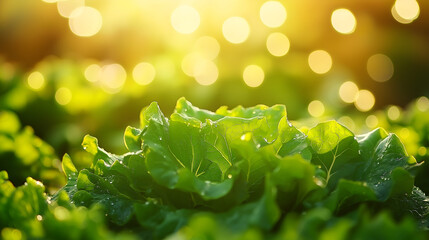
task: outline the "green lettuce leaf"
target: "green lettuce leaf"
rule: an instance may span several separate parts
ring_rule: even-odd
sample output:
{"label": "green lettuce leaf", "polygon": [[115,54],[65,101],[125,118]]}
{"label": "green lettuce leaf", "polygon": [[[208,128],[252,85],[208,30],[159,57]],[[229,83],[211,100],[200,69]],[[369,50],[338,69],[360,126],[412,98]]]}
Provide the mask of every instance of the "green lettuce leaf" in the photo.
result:
{"label": "green lettuce leaf", "polygon": [[311,160],[313,164],[321,166],[327,176],[322,179],[329,189],[334,189],[340,178],[350,178],[353,174],[354,170],[361,160],[359,157],[359,146],[352,132],[335,121],[329,121],[327,122],[321,123],[308,131],[308,140],[312,150],[313,156]]}

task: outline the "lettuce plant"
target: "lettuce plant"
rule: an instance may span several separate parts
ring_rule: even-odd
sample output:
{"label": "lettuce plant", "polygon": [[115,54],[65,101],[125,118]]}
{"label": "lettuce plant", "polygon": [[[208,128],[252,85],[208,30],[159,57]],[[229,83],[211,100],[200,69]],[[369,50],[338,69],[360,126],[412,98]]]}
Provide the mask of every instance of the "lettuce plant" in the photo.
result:
{"label": "lettuce plant", "polygon": [[[154,239],[178,236],[198,239],[205,237],[222,239],[224,235],[246,239],[250,236],[275,239],[284,236],[295,236],[301,239],[312,239],[318,231],[322,231],[321,238],[340,239],[376,239],[387,235],[377,235],[373,226],[389,230],[393,237],[409,237],[422,238],[423,231],[428,225],[429,202],[424,193],[414,186],[414,170],[418,165],[413,157],[408,155],[398,137],[380,128],[363,135],[355,136],[349,129],[334,121],[323,122],[309,129],[297,129],[288,121],[285,107],[279,104],[271,107],[260,105],[248,108],[238,107],[230,109],[223,107],[214,112],[197,108],[181,97],[173,113],[167,119],[155,102],[143,109],[140,115],[140,127],[126,127],[124,139],[128,152],[121,155],[112,154],[100,147],[96,138],[88,135],[83,140],[82,147],[94,157],[90,168],[77,171],[68,155],[63,158],[63,169],[67,177],[67,184],[53,197],[55,202],[65,191],[74,205],[88,207],[102,204],[110,224],[120,229],[129,229],[141,238]],[[314,229],[308,233],[304,228]]]}
{"label": "lettuce plant", "polygon": [[45,186],[40,182],[28,177],[24,185],[16,187],[8,180],[8,175],[6,171],[0,171],[0,238],[6,240],[29,239],[68,239],[72,240],[87,239],[116,239],[131,240],[137,238],[128,234],[115,234],[108,230],[106,225],[103,213],[99,206],[95,206],[90,208],[81,207],[77,207],[70,202],[67,194],[63,192],[58,195],[55,202],[51,201],[45,192]]}

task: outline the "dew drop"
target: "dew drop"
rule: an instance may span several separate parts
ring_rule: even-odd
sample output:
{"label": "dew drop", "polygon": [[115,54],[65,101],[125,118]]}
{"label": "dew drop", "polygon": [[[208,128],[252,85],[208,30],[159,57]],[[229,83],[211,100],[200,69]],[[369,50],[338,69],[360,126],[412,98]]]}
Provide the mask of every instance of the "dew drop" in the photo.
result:
{"label": "dew drop", "polygon": [[227,178],[228,177],[230,180],[232,178],[232,174],[228,174]]}

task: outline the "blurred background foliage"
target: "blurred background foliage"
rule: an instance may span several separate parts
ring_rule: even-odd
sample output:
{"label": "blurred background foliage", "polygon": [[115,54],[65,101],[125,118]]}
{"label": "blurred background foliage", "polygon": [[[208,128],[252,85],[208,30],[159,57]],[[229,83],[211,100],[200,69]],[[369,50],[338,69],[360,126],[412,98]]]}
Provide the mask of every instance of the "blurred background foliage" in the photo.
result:
{"label": "blurred background foliage", "polygon": [[[356,133],[361,133],[380,126],[396,133],[403,139],[408,151],[420,161],[426,159],[429,142],[429,2],[412,0],[294,1],[221,1],[99,0],[1,0],[0,5],[0,156],[2,162],[10,161],[12,152],[3,154],[7,141],[19,144],[25,138],[27,147],[43,155],[52,155],[48,168],[54,167],[58,156],[69,151],[80,169],[89,162],[79,146],[86,132],[101,139],[103,146],[114,152],[125,151],[122,138],[126,125],[137,125],[139,111],[154,100],[168,113],[172,112],[177,98],[184,96],[199,107],[214,110],[222,105],[247,107],[258,104],[286,104],[290,120],[298,120],[302,126],[310,126],[321,120],[335,118]],[[41,143],[53,146],[40,148]],[[33,161],[22,159],[24,165]],[[44,177],[32,174],[37,180]],[[1,163],[2,170],[8,164]]]}

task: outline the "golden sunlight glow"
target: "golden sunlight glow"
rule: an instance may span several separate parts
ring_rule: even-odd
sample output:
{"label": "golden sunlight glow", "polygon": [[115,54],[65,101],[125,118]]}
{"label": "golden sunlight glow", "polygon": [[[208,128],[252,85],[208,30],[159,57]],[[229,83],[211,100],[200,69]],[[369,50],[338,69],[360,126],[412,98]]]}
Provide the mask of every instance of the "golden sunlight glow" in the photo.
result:
{"label": "golden sunlight glow", "polygon": [[69,26],[71,31],[76,35],[82,37],[89,37],[94,35],[98,33],[102,26],[102,17],[100,13],[97,9],[90,7],[79,7],[74,10],[69,17]]}
{"label": "golden sunlight glow", "polygon": [[290,46],[290,41],[284,34],[277,32],[275,33],[271,33],[268,37],[266,43],[267,48],[270,53],[274,56],[280,57],[286,55],[289,50]]}
{"label": "golden sunlight glow", "polygon": [[197,63],[204,60],[204,59],[201,55],[201,54],[195,52],[187,55],[183,58],[181,66],[184,73],[189,76],[192,77],[194,76],[194,69]]}
{"label": "golden sunlight glow", "polygon": [[114,63],[116,64],[109,64],[102,67],[99,77],[99,81],[100,81],[104,90],[109,93],[114,93],[119,92],[126,80],[127,74],[124,68],[119,64]]}
{"label": "golden sunlight glow", "polygon": [[72,97],[72,93],[69,88],[62,87],[58,89],[55,94],[55,100],[61,105],[66,105],[71,102]]}
{"label": "golden sunlight glow", "polygon": [[153,65],[147,62],[141,62],[134,67],[133,72],[133,77],[134,81],[140,85],[147,85],[151,83],[154,79],[156,74],[156,71]]}
{"label": "golden sunlight glow", "polygon": [[22,233],[20,230],[14,228],[4,227],[0,232],[2,239],[15,240],[20,240],[25,239],[27,238],[23,238]]}
{"label": "golden sunlight glow", "polygon": [[263,69],[260,67],[256,65],[250,65],[246,67],[243,72],[243,79],[247,86],[248,85],[250,87],[257,87],[261,85],[263,83],[265,75]]}
{"label": "golden sunlight glow", "polygon": [[418,18],[420,12],[420,8],[418,2],[415,0],[396,0],[391,10],[392,14],[393,17],[399,22],[405,24],[411,23],[413,21]]}
{"label": "golden sunlight glow", "polygon": [[356,21],[355,17],[351,11],[347,9],[341,8],[342,9],[337,9],[332,13],[331,18],[331,23],[334,29],[338,32],[344,34],[350,34],[354,32],[356,27]]}
{"label": "golden sunlight glow", "polygon": [[398,133],[399,137],[402,139],[407,139],[410,135],[410,130],[408,128],[404,127],[405,128],[401,128]]}
{"label": "golden sunlight glow", "polygon": [[99,76],[101,71],[101,67],[97,64],[90,64],[85,70],[84,75],[86,79],[90,82],[97,82],[99,80]]}
{"label": "golden sunlight glow", "polygon": [[34,72],[32,72],[28,77],[27,82],[30,87],[35,90],[39,90],[43,88],[45,84],[45,79],[43,75],[40,72],[36,71]]}
{"label": "golden sunlight glow", "polygon": [[321,101],[317,100],[313,100],[315,101],[310,102],[308,106],[308,111],[311,116],[315,117],[319,117],[323,115],[325,111],[325,109],[324,105]]}
{"label": "golden sunlight glow", "polygon": [[62,1],[58,1],[57,4],[57,8],[60,15],[66,18],[69,18],[74,10],[81,7],[85,6],[85,0],[64,0]]}
{"label": "golden sunlight glow", "polygon": [[332,65],[332,59],[329,53],[323,50],[318,50],[311,52],[308,58],[308,63],[312,71],[313,71],[318,74],[322,74],[326,73],[331,69]]}
{"label": "golden sunlight glow", "polygon": [[375,98],[373,94],[368,90],[361,90],[358,92],[358,96],[354,104],[358,110],[364,112],[368,111],[372,109],[375,103]]}
{"label": "golden sunlight glow", "polygon": [[339,95],[342,101],[343,101],[346,103],[352,103],[357,99],[358,95],[358,91],[359,91],[358,87],[354,82],[350,81],[346,81],[340,86],[339,91]]}
{"label": "golden sunlight glow", "polygon": [[222,28],[222,32],[226,40],[232,43],[237,44],[244,42],[248,37],[250,32],[250,28],[248,23],[244,18],[240,17],[231,17],[224,21]]}
{"label": "golden sunlight glow", "polygon": [[176,31],[183,34],[188,34],[192,33],[199,27],[200,23],[200,16],[197,10],[191,6],[187,5],[181,5],[174,10],[171,15],[171,24]]}
{"label": "golden sunlight glow", "polygon": [[368,128],[372,129],[377,127],[379,122],[377,117],[374,115],[370,115],[367,117],[365,122],[368,127]]}
{"label": "golden sunlight glow", "polygon": [[203,60],[196,63],[193,70],[193,75],[195,79],[199,84],[207,86],[212,84],[217,80],[218,76],[218,69],[215,63],[211,61],[207,60]]}
{"label": "golden sunlight glow", "polygon": [[42,0],[43,2],[50,3],[54,3],[58,1],[59,0]]}
{"label": "golden sunlight glow", "polygon": [[429,111],[429,99],[427,97],[423,96],[423,97],[418,98],[416,102],[416,105],[417,109],[423,112],[427,111],[428,109]]}
{"label": "golden sunlight glow", "polygon": [[395,106],[390,106],[387,111],[387,115],[389,119],[394,120],[392,121],[398,120],[401,114],[401,109],[400,111],[399,107]]}
{"label": "golden sunlight glow", "polygon": [[199,38],[198,38],[194,46],[195,51],[199,53],[202,57],[206,59],[211,60],[215,59],[218,55],[220,50],[220,46],[218,42],[215,38],[208,36],[203,36]]}
{"label": "golden sunlight glow", "polygon": [[383,54],[375,54],[370,57],[367,62],[367,71],[370,77],[374,80],[378,82],[383,82],[387,81],[392,77],[394,72],[394,68],[393,63],[389,57]]}
{"label": "golden sunlight glow", "polygon": [[261,6],[260,11],[260,16],[262,23],[268,27],[273,28],[279,27],[285,22],[287,15],[286,9],[284,7],[281,2],[275,1],[267,1]]}
{"label": "golden sunlight glow", "polygon": [[414,21],[412,20],[410,20],[402,18],[397,12],[394,4],[391,9],[391,13],[394,19],[398,22],[404,24],[408,24]]}

